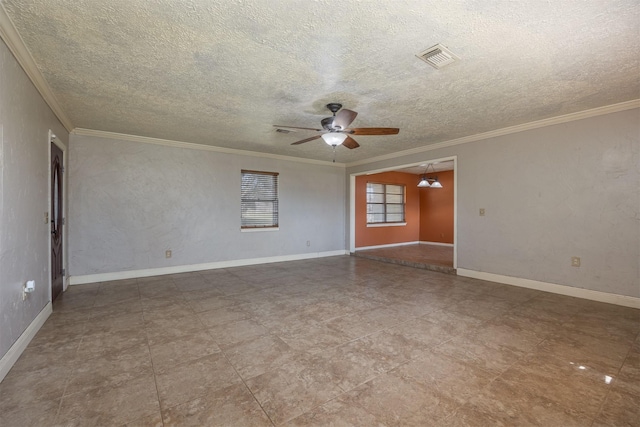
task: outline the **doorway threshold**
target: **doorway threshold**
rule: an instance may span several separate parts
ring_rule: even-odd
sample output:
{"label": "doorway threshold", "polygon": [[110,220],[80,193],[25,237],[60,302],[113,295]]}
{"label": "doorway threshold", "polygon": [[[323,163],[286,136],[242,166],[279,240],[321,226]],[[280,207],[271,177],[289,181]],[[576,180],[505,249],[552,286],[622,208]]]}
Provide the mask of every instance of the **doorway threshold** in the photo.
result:
{"label": "doorway threshold", "polygon": [[455,268],[439,265],[430,264],[413,261],[398,259],[391,258],[369,254],[364,253],[363,251],[359,252],[351,253],[351,255],[354,256],[374,260],[389,263],[433,271],[449,274],[456,275],[457,273]]}

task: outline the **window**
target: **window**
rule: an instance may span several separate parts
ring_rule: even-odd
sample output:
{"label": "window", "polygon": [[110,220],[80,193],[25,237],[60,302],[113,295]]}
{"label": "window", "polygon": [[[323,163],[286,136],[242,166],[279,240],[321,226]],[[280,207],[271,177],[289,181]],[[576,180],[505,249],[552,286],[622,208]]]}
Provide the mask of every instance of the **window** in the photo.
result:
{"label": "window", "polygon": [[384,223],[400,223],[405,221],[405,185],[400,185],[373,183],[368,182],[366,191],[367,201],[367,224]]}
{"label": "window", "polygon": [[242,170],[241,197],[241,229],[269,228],[278,228],[278,173]]}

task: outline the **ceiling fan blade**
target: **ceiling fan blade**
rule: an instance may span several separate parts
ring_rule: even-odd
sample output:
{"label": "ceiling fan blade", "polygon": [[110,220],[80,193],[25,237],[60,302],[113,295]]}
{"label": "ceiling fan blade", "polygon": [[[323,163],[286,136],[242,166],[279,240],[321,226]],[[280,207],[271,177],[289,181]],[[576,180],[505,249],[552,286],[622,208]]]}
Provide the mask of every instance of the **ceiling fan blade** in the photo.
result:
{"label": "ceiling fan blade", "polygon": [[354,111],[346,109],[341,109],[336,115],[333,121],[334,128],[345,129],[351,124],[356,117],[358,113]]}
{"label": "ceiling fan blade", "polygon": [[349,136],[345,139],[345,140],[342,145],[350,149],[358,148],[360,146],[354,139]]}
{"label": "ceiling fan blade", "polygon": [[273,125],[274,127],[281,128],[301,129],[305,130],[322,131],[324,130],[322,129],[313,128],[301,127],[287,126],[277,125]]}
{"label": "ceiling fan blade", "polygon": [[355,135],[394,135],[399,133],[399,128],[353,128],[347,130],[350,134]]}
{"label": "ceiling fan blade", "polygon": [[291,144],[292,145],[297,145],[311,141],[317,139],[321,138],[321,135],[317,135],[312,137],[297,141]]}

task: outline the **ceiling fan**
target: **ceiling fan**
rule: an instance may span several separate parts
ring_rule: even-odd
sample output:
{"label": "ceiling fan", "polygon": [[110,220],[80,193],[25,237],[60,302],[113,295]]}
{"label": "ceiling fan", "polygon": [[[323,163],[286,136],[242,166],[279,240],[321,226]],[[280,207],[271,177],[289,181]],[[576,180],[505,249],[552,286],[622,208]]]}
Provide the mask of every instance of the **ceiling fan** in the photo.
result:
{"label": "ceiling fan", "polygon": [[356,117],[358,113],[354,111],[346,109],[341,109],[343,104],[337,103],[330,103],[325,106],[333,113],[333,116],[325,118],[321,120],[322,129],[301,127],[274,125],[275,127],[282,128],[311,130],[324,133],[294,142],[290,145],[299,145],[317,139],[322,138],[326,143],[334,148],[339,145],[343,145],[349,149],[353,149],[361,146],[349,135],[394,135],[399,133],[399,128],[347,128]]}

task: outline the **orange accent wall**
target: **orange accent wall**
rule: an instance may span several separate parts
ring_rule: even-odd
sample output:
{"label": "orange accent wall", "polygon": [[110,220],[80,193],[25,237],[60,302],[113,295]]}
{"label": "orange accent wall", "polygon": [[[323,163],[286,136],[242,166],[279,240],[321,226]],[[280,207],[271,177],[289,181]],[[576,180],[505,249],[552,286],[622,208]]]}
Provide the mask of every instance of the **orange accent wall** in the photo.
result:
{"label": "orange accent wall", "polygon": [[[387,172],[378,174],[357,176],[355,192],[355,248],[397,243],[414,242],[419,241],[420,227],[420,196],[417,185],[418,181],[416,175],[398,172]],[[391,184],[404,184],[406,189],[405,214],[406,226],[367,227],[366,220],[366,182],[371,182]]]}
{"label": "orange accent wall", "polygon": [[454,179],[453,171],[446,171],[426,175],[431,178],[436,175],[443,186],[441,189],[423,188],[419,188],[420,200],[420,223],[419,240],[423,241],[445,243],[454,243]]}

